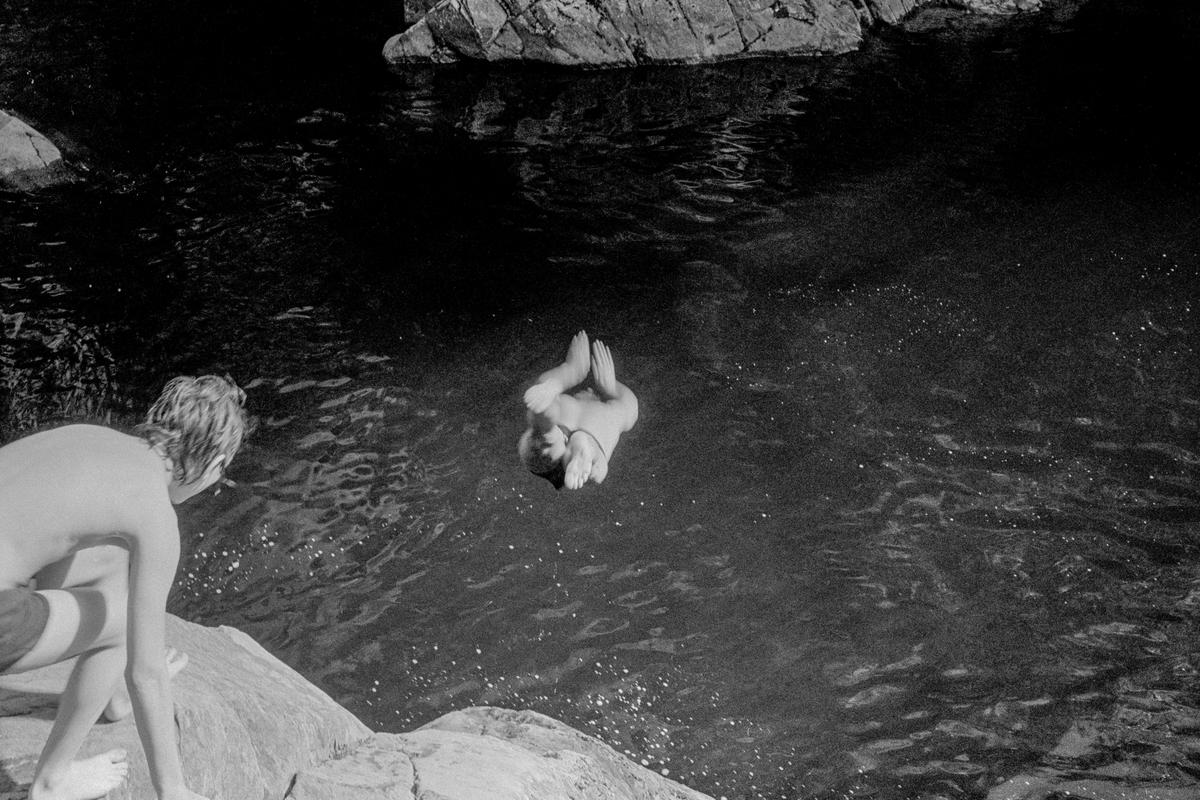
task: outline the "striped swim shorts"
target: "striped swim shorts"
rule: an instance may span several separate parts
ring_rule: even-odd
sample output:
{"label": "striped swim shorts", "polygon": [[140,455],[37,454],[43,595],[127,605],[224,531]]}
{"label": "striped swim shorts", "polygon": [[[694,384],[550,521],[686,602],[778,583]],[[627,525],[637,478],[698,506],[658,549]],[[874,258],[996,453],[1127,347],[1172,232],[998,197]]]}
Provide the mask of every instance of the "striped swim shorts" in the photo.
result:
{"label": "striped swim shorts", "polygon": [[28,588],[0,589],[0,673],[5,672],[31,650],[43,633],[49,617],[49,604],[44,596]]}

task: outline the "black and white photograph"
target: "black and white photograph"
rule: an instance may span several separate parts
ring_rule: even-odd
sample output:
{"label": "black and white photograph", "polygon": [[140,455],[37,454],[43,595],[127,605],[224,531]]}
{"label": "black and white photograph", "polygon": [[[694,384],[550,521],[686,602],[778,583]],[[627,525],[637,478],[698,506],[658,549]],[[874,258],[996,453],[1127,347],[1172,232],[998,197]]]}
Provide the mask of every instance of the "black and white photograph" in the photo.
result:
{"label": "black and white photograph", "polygon": [[0,800],[1200,800],[1200,136],[1194,119],[1200,63],[1200,3],[1162,0],[0,0]]}

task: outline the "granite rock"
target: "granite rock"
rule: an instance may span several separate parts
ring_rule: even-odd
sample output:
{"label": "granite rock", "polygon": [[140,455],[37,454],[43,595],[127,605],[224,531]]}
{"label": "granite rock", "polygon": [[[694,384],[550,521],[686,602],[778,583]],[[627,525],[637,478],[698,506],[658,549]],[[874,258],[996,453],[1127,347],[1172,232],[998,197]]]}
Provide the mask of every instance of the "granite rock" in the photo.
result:
{"label": "granite rock", "polygon": [[[712,800],[630,761],[600,741],[539,713],[485,707],[453,712],[409,734],[375,734],[341,706],[242,633],[232,628],[208,628],[168,617],[168,642],[189,655],[189,665],[173,682],[182,757],[189,788],[212,798],[308,800],[659,800]],[[57,700],[72,665],[66,663],[33,672],[0,677],[0,800],[25,800],[38,755],[51,726]],[[127,783],[109,795],[110,800],[148,800],[154,796],[133,720],[93,726],[81,752],[85,756],[122,746],[130,753],[131,775]]]}
{"label": "granite rock", "polygon": [[1007,15],[1030,12],[1040,10],[1043,4],[1043,0],[955,0],[952,4],[978,13],[1000,15]]}
{"label": "granite rock", "polygon": [[61,153],[56,146],[40,133],[18,118],[0,108],[0,188],[20,190],[30,190],[69,181],[71,177],[63,162]]}
{"label": "granite rock", "polygon": [[[188,654],[189,666],[175,678],[173,689],[184,769],[190,788],[207,796],[245,799],[281,796],[298,772],[367,741],[373,734],[359,720],[240,631],[230,628],[208,628],[168,617],[168,644]],[[72,667],[70,661],[40,670],[0,677],[0,800],[24,799],[39,754],[49,732],[59,694]],[[127,784],[110,794],[110,800],[140,800],[153,797],[147,767],[132,717],[118,723],[94,725],[81,751],[83,757],[120,746],[130,753],[131,776]]]}
{"label": "granite rock", "polygon": [[350,753],[299,773],[285,800],[510,800],[713,800],[707,795],[691,790],[628,760],[603,743],[549,717],[534,712],[480,706],[450,713],[409,734],[379,734]]}
{"label": "granite rock", "polygon": [[[391,62],[432,61],[438,51],[454,52],[458,57],[487,61],[523,60],[575,66],[628,66],[645,63],[694,63],[776,53],[799,54],[840,53],[857,48],[868,17],[853,0],[441,0],[422,18],[427,29],[411,29],[389,39],[383,53]],[[903,4],[905,0],[894,0],[889,5]]]}
{"label": "granite rock", "polygon": [[[619,67],[650,63],[701,63],[756,56],[838,54],[858,48],[867,29],[878,23],[894,25],[922,6],[947,5],[941,0],[443,0],[431,3],[425,0],[414,5],[411,11],[426,10],[409,29],[390,38],[384,46],[384,58],[394,63],[454,61],[460,58],[485,61],[533,61],[559,65]],[[997,16],[1039,10],[1044,0],[951,0],[950,4],[967,12]]]}
{"label": "granite rock", "polygon": [[450,800],[527,800],[531,798],[554,798],[558,800],[712,800],[709,796],[687,788],[633,762],[600,741],[537,712],[478,707],[448,714],[411,733],[393,736],[392,742],[409,757],[414,768],[416,797],[428,796]]}
{"label": "granite rock", "polygon": [[403,10],[405,22],[410,25],[415,23],[421,19],[440,0],[404,0],[404,9]]}

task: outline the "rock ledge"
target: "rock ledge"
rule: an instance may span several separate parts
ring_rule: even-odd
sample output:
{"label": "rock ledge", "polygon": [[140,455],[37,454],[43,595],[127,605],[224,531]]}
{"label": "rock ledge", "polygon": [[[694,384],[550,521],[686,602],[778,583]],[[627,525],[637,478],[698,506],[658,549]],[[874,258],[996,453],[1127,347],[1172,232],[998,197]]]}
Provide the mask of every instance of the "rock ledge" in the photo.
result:
{"label": "rock ledge", "polygon": [[[476,707],[452,713],[408,734],[378,734],[240,631],[230,628],[207,628],[171,617],[168,621],[169,644],[188,653],[191,663],[174,681],[174,697],[185,771],[191,789],[210,797],[300,800],[633,800],[712,800],[631,762],[601,742],[540,713]],[[0,679],[0,800],[25,800],[38,755],[52,724],[56,701],[69,673],[70,663]],[[108,796],[113,800],[154,798],[147,768],[133,722],[95,725],[83,746],[83,756],[122,746],[130,752],[131,774],[128,783]]]}

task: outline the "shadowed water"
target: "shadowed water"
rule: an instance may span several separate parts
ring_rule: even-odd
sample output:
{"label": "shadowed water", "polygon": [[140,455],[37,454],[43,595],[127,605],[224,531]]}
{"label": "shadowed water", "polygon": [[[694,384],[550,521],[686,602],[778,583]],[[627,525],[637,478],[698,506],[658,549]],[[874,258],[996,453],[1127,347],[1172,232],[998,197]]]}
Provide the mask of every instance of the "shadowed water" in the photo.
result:
{"label": "shadowed water", "polygon": [[[199,621],[240,625],[379,730],[404,730],[467,704],[527,707],[555,715],[714,798],[972,797],[1041,758],[1075,716],[1109,705],[1123,678],[1150,664],[1185,688],[1200,668],[1192,642],[1200,600],[1195,530],[1200,502],[1196,145],[1179,129],[1165,78],[1195,62],[1181,47],[1191,19],[1100,2],[1076,21],[881,36],[847,58],[596,73],[456,69],[394,73],[353,61],[331,75],[298,58],[291,73],[243,49],[170,58],[173,28],[148,7],[130,6],[138,26],[105,36],[3,0],[11,16],[0,83],[21,110],[76,141],[96,173],[90,183],[30,199],[0,195],[8,430],[80,413],[130,420],[170,374],[227,369],[245,385],[261,427],[230,473],[238,486],[184,507],[185,552],[172,609]],[[557,360],[579,327],[607,341],[643,409],[602,488],[560,494],[522,470],[515,456],[525,382]],[[55,72],[95,38],[144,47],[101,46],[88,93]],[[1148,30],[1179,38],[1129,50]],[[319,34],[297,26],[293,58]],[[21,50],[55,32],[58,50]]]}

